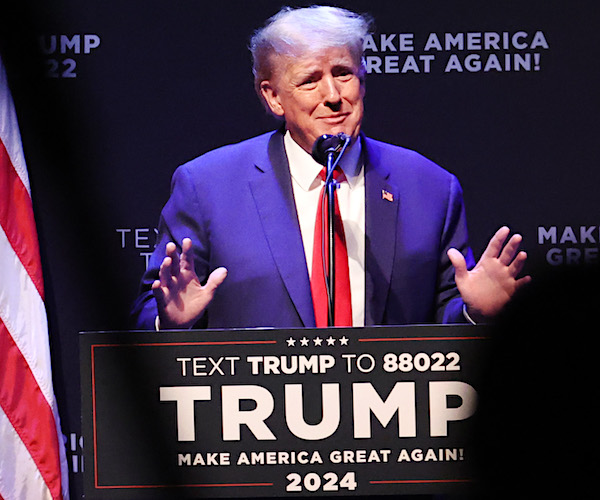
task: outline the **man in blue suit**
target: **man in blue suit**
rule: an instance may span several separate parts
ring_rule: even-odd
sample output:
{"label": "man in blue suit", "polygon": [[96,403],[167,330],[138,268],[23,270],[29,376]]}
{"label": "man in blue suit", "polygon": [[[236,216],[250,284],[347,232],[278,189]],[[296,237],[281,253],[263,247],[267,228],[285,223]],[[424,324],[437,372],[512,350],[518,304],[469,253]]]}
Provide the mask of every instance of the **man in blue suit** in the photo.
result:
{"label": "man in blue suit", "polygon": [[509,228],[500,228],[475,267],[467,241],[467,229],[460,185],[455,177],[415,152],[366,138],[361,131],[365,71],[362,62],[363,41],[369,30],[368,20],[351,12],[331,6],[281,10],[252,38],[256,90],[269,111],[285,122],[278,131],[212,151],[180,167],[174,175],[171,196],[161,215],[159,240],[142,282],[142,292],[132,311],[138,328],[316,327],[314,295],[311,286],[315,217],[322,183],[319,164],[310,157],[314,142],[324,134],[345,134],[351,138],[350,148],[341,161],[342,177],[337,192],[347,249],[351,318],[345,326],[405,324],[483,320],[496,314],[528,277],[518,278],[527,256],[518,250],[521,238],[516,234],[507,241]]}

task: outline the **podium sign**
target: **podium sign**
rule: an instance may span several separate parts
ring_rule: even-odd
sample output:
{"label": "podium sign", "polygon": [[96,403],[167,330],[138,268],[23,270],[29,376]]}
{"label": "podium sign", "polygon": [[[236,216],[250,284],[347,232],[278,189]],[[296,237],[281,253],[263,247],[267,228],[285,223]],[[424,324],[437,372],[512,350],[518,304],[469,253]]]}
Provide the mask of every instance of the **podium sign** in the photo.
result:
{"label": "podium sign", "polygon": [[85,442],[85,495],[90,499],[385,495],[460,492],[473,480],[473,444],[471,436],[484,355],[489,345],[486,328],[456,325],[317,329],[82,333],[81,340],[83,427]]}

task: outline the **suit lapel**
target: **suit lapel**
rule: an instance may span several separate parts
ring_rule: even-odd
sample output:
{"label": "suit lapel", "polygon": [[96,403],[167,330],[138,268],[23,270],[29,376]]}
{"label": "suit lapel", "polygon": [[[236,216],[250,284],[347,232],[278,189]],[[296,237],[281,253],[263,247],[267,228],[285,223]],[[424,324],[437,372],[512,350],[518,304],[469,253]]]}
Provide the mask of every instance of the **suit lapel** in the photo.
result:
{"label": "suit lapel", "polygon": [[389,182],[389,169],[382,163],[377,149],[370,144],[368,139],[363,138],[363,151],[365,151],[365,194],[366,212],[365,216],[366,232],[365,250],[366,270],[366,310],[365,325],[383,324],[385,307],[390,289],[391,277],[395,254],[397,231],[398,208],[400,202],[398,188]]}
{"label": "suit lapel", "polygon": [[[268,154],[256,161],[256,166],[259,175],[250,181],[250,187],[268,244],[281,277],[304,326],[315,327],[314,313],[309,279],[293,193],[289,168],[283,145],[283,135],[279,131],[271,136],[268,147]],[[399,206],[399,189],[389,181],[390,171],[382,162],[377,150],[363,137],[363,145],[365,168],[366,237],[365,248],[366,283],[365,298],[366,304],[365,325],[383,324],[386,303],[390,288],[391,277],[395,255]]]}
{"label": "suit lapel", "polygon": [[309,279],[293,193],[289,168],[283,145],[283,136],[281,132],[276,132],[270,137],[267,155],[256,163],[259,175],[250,181],[250,187],[266,238],[274,260],[291,299],[305,327],[314,327],[315,323]]}

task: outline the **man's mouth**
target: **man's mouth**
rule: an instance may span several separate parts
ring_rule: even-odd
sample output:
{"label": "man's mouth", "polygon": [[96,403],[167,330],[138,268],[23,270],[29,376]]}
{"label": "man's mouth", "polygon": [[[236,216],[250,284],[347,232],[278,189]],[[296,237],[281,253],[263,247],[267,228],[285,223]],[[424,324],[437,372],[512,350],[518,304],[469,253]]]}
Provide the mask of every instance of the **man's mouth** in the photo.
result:
{"label": "man's mouth", "polygon": [[349,113],[339,113],[341,114],[330,115],[321,117],[320,119],[326,123],[331,124],[337,124],[341,123],[347,118],[348,114]]}

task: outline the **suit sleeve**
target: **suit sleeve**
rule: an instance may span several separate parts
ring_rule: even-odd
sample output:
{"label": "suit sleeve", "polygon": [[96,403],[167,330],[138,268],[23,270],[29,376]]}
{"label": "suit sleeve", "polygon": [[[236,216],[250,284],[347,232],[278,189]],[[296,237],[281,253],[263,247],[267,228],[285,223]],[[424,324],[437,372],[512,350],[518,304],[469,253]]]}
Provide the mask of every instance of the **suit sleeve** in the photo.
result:
{"label": "suit sleeve", "polygon": [[[181,241],[188,236],[193,242],[195,270],[201,282],[206,281],[208,274],[208,267],[209,249],[203,217],[204,212],[198,192],[198,186],[190,172],[189,165],[183,165],[177,169],[173,176],[170,197],[162,211],[159,222],[159,234],[157,244],[149,260],[147,269],[140,283],[139,294],[132,307],[130,317],[131,327],[135,329],[148,330],[155,330],[155,320],[158,314],[157,305],[151,288],[153,283],[158,277],[158,272],[164,256],[167,243],[173,241],[181,252]],[[196,327],[203,327],[202,321]]]}
{"label": "suit sleeve", "polygon": [[456,286],[454,275],[454,269],[447,255],[449,248],[456,248],[464,255],[469,269],[474,266],[474,259],[471,249],[468,244],[468,236],[465,209],[463,199],[462,190],[456,177],[451,176],[447,208],[441,246],[439,269],[438,294],[436,301],[436,321],[440,323],[465,323],[466,319],[463,313],[463,302]]}

